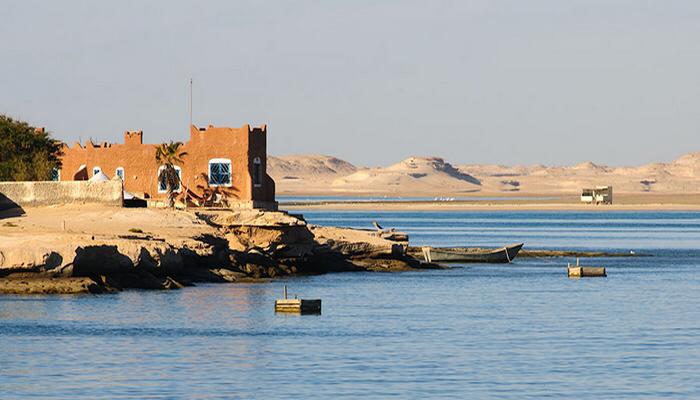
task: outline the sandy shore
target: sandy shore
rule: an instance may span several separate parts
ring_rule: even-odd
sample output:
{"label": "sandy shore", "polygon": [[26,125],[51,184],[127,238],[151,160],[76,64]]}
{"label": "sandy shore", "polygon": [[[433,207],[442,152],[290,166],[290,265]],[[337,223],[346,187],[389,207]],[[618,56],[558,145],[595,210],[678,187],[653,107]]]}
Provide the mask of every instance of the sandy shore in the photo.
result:
{"label": "sandy shore", "polygon": [[506,198],[494,200],[426,201],[364,201],[360,199],[354,200],[350,198],[346,201],[298,202],[281,203],[280,208],[297,211],[310,210],[361,210],[365,211],[378,210],[405,211],[457,211],[461,210],[476,211],[584,211],[604,212],[611,211],[700,211],[700,192],[691,194],[615,194],[614,205],[598,205],[582,204],[577,196],[572,195],[564,196],[554,196],[546,194],[533,195],[531,199],[519,197],[511,199]]}

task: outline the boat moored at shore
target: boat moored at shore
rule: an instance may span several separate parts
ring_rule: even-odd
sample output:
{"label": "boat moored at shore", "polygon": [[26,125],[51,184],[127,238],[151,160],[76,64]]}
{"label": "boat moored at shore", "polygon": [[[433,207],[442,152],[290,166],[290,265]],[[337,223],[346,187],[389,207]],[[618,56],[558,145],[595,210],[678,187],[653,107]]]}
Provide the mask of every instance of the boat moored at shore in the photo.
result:
{"label": "boat moored at shore", "polygon": [[423,247],[422,250],[425,261],[429,263],[436,262],[463,262],[486,263],[510,263],[517,255],[525,243],[519,243],[496,249],[468,248],[447,248]]}

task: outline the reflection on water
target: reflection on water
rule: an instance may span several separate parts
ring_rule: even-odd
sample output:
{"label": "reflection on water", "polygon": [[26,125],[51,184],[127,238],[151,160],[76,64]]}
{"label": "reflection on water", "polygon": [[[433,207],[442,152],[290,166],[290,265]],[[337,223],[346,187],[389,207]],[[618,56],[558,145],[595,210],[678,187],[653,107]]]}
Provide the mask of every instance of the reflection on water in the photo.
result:
{"label": "reflection on water", "polygon": [[[373,220],[409,231],[417,241],[440,245],[456,243],[501,244],[521,239],[546,246],[587,247],[616,250],[631,245],[651,251],[654,257],[598,259],[594,261],[608,267],[609,278],[569,280],[563,270],[567,260],[517,259],[513,265],[470,265],[450,270],[397,273],[351,273],[293,278],[268,284],[206,285],[169,292],[132,291],[98,296],[0,296],[0,393],[2,398],[352,398],[588,398],[692,398],[700,396],[700,336],[699,213],[597,214],[573,213],[348,213],[308,212],[309,221],[358,226]],[[291,293],[324,300],[323,316],[276,315],[272,305],[286,283]],[[583,226],[581,235],[567,234],[567,225],[573,231]]]}

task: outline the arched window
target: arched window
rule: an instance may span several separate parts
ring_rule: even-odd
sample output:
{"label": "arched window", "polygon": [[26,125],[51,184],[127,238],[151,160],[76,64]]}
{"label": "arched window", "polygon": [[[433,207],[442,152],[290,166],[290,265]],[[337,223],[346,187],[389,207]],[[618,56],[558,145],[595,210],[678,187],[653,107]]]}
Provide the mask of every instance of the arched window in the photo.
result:
{"label": "arched window", "polygon": [[125,171],[123,167],[117,167],[115,170],[115,175],[119,177],[123,182],[125,179]]}
{"label": "arched window", "polygon": [[217,158],[209,160],[209,185],[215,187],[219,186],[230,187],[232,182],[231,169],[231,160],[223,158]]}
{"label": "arched window", "polygon": [[255,157],[253,163],[253,181],[254,187],[258,187],[262,186],[262,169],[261,160],[259,157]]}
{"label": "arched window", "polygon": [[102,168],[98,166],[94,166],[96,167],[93,167],[93,176],[94,176],[102,172],[101,169]]}
{"label": "arched window", "polygon": [[[158,193],[163,193],[167,192],[167,185],[165,179],[161,179],[161,172],[166,166],[160,166],[157,173],[158,187]],[[174,191],[177,192],[181,192],[181,187],[182,171],[180,166],[174,166],[179,179]]]}

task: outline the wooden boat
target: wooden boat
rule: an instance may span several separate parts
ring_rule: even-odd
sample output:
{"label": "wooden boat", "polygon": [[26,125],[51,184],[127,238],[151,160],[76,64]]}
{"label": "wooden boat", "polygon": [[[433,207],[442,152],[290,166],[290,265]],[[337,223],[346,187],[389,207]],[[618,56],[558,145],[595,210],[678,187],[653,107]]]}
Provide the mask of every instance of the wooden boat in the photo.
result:
{"label": "wooden boat", "polygon": [[486,263],[509,263],[515,258],[524,244],[520,243],[497,249],[467,248],[445,248],[423,247],[422,251],[426,262],[463,262]]}

